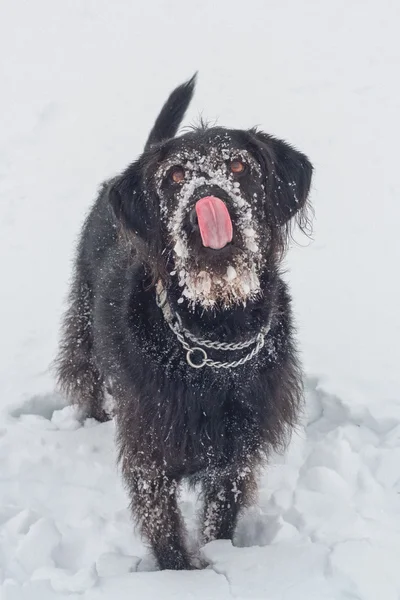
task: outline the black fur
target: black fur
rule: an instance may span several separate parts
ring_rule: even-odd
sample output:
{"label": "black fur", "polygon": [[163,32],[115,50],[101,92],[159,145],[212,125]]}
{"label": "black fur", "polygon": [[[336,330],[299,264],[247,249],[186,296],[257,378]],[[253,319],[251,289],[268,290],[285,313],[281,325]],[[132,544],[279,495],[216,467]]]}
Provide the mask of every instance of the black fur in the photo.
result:
{"label": "black fur", "polygon": [[[156,555],[160,568],[183,569],[193,566],[185,544],[183,521],[178,506],[179,485],[183,479],[201,484],[203,497],[202,532],[204,541],[232,537],[240,508],[254,501],[258,470],[272,449],[282,449],[297,420],[302,401],[302,377],[294,345],[289,293],[278,272],[294,217],[303,228],[307,223],[307,199],[313,170],[307,158],[286,143],[256,130],[243,131],[201,127],[173,139],[193,93],[194,79],[174,90],[157,120],[143,154],[119,176],[104,185],[84,225],[76,257],[75,273],[57,362],[59,383],[73,402],[99,421],[108,418],[102,406],[106,387],[112,385],[118,434],[119,456],[132,503],[133,515]],[[167,225],[179,199],[177,187],[161,167],[172,157],[198,152],[207,157],[215,150],[216,160],[227,147],[232,156],[246,152],[250,163],[240,181],[241,194],[250,203],[258,237],[258,262],[260,291],[241,303],[224,303],[223,295],[210,307],[181,297],[182,289],[174,272],[177,259]],[[207,179],[193,194],[181,224],[189,244],[188,272],[201,268],[223,275],[226,265],[238,255],[248,256],[240,223],[241,213],[227,192]],[[166,286],[170,306],[180,315],[184,326],[198,337],[234,343],[254,337],[271,318],[271,329],[261,352],[243,366],[231,369],[193,368],[187,364],[185,353],[156,303],[155,285],[160,280]],[[218,195],[229,207],[235,233],[231,244],[217,251],[202,247],[198,229],[188,218],[196,200],[208,194]],[[208,350],[213,360],[235,360],[248,354],[247,349],[233,352]],[[163,214],[160,205],[164,201],[166,208]]]}

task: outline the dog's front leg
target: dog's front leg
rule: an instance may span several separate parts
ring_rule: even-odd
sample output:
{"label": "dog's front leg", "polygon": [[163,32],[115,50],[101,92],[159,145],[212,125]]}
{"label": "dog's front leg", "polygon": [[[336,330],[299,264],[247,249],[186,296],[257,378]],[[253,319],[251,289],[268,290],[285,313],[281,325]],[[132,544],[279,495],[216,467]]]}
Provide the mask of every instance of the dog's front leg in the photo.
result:
{"label": "dog's front leg", "polygon": [[142,535],[148,540],[158,562],[160,569],[189,569],[193,568],[190,562],[189,555],[185,547],[185,529],[182,517],[177,502],[177,497],[179,482],[168,476],[162,468],[139,466],[132,466],[125,463],[123,467],[124,474],[131,496],[131,506],[134,517],[141,530]]}
{"label": "dog's front leg", "polygon": [[202,482],[204,502],[202,525],[202,533],[204,543],[219,539],[232,539],[233,537],[240,509],[252,502],[257,486],[253,468],[249,466],[244,467],[217,470],[207,473]]}

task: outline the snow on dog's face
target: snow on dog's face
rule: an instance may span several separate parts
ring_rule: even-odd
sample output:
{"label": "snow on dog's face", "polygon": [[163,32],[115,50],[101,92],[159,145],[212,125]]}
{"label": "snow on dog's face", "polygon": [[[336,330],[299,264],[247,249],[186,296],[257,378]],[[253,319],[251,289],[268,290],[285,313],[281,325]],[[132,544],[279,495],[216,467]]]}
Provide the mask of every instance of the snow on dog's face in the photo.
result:
{"label": "snow on dog's face", "polygon": [[254,130],[244,131],[215,128],[201,128],[153,147],[131,166],[114,186],[112,200],[114,208],[129,230],[137,233],[137,242],[146,243],[141,255],[152,264],[153,271],[160,270],[160,265],[180,290],[179,302],[187,301],[189,305],[200,305],[205,308],[225,308],[239,303],[243,304],[261,294],[260,282],[264,270],[279,259],[286,242],[290,220],[295,213],[304,218],[304,209],[311,179],[311,166],[306,157],[283,142]]}
{"label": "snow on dog's face", "polygon": [[167,158],[162,161],[156,172],[157,193],[160,199],[160,215],[167,232],[169,244],[172,249],[172,260],[182,295],[191,303],[199,303],[205,307],[211,307],[217,304],[224,306],[245,301],[261,292],[259,277],[262,259],[258,243],[262,233],[253,212],[257,210],[257,203],[263,196],[261,167],[248,151],[236,146],[228,132],[208,136],[207,142],[200,146],[184,143],[169,153]]}

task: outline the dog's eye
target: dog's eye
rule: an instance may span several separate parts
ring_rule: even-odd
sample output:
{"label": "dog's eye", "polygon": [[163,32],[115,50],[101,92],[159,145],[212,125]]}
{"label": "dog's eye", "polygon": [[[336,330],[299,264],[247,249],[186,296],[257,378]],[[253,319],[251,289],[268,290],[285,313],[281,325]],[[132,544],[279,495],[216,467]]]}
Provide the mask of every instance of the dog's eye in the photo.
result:
{"label": "dog's eye", "polygon": [[245,168],[245,164],[242,161],[238,159],[235,159],[231,161],[230,166],[231,171],[235,174],[239,174],[244,172]]}
{"label": "dog's eye", "polygon": [[179,166],[175,167],[174,167],[170,173],[170,177],[174,183],[181,183],[185,178],[185,172],[183,168]]}

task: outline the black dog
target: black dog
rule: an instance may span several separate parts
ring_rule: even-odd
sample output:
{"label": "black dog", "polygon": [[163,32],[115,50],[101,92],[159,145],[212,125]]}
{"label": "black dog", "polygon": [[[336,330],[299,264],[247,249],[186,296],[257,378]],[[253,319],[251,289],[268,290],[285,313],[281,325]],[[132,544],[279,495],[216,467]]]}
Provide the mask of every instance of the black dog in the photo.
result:
{"label": "black dog", "polygon": [[105,183],[84,225],[77,253],[75,272],[58,360],[58,377],[63,390],[90,416],[102,421],[108,418],[102,405],[107,388],[114,397],[121,465],[132,502],[132,510],[162,569],[187,569],[193,565],[185,545],[183,521],[176,501],[182,479],[201,484],[203,501],[202,532],[204,542],[220,538],[232,538],[240,509],[253,501],[259,467],[272,449],[282,448],[297,419],[302,400],[302,377],[294,346],[289,293],[278,272],[294,215],[301,228],[307,227],[307,200],[313,168],[307,158],[287,144],[255,129],[246,131],[202,126],[174,138],[194,91],[194,78],[171,93],[151,132],[143,154],[118,177]]}

